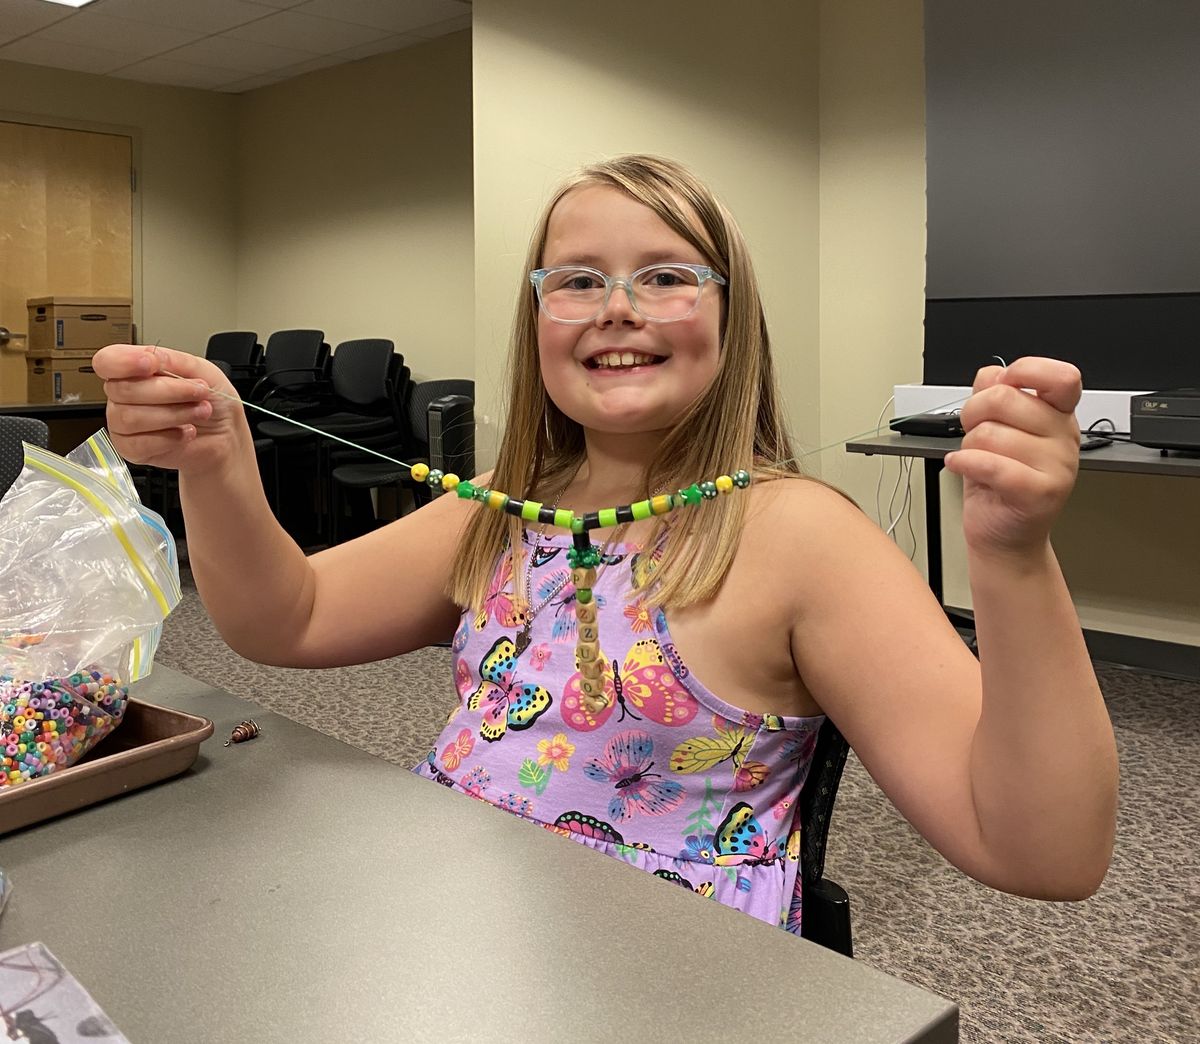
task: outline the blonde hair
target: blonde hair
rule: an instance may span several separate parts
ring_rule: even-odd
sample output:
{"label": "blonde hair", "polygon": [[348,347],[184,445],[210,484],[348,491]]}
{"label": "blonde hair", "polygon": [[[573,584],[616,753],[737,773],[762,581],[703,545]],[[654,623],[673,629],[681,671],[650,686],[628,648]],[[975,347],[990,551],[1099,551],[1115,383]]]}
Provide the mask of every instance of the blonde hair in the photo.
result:
{"label": "blonde hair", "polygon": [[[727,279],[718,368],[712,381],[675,422],[641,479],[646,495],[746,468],[758,479],[799,473],[778,390],[761,299],[745,240],[733,217],[705,185],[679,163],[650,155],[627,155],[585,167],[566,180],[548,201],[532,234],[515,312],[509,355],[507,420],[490,486],[522,499],[567,485],[585,456],[584,431],[551,401],[541,380],[537,338],[537,299],[526,273],[540,267],[553,207],[571,190],[587,184],[614,187],[648,208],[703,255],[707,264]],[[651,548],[669,531],[648,597],[654,605],[669,609],[708,600],[719,590],[736,552],[749,500],[744,494],[734,493],[659,517],[646,546]],[[457,604],[478,610],[484,601],[499,555],[509,546],[514,557],[514,585],[523,584],[519,565],[522,521],[484,508],[469,522],[455,561],[447,593]]]}

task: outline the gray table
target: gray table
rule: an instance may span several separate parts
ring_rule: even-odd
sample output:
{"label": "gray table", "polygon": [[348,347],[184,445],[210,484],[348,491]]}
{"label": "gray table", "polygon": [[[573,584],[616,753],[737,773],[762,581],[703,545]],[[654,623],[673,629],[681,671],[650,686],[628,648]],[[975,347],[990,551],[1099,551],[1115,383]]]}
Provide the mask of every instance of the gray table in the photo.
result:
{"label": "gray table", "polygon": [[[134,695],[212,718],[217,728],[193,770],[178,778],[12,835],[0,842],[0,861],[16,888],[0,926],[0,949],[41,939],[136,1044],[352,1041],[766,1039],[799,1042],[957,1042],[956,1005],[638,871],[161,666]],[[92,896],[85,925],[60,912],[46,920],[55,886]],[[222,747],[233,726],[246,715],[256,718],[263,733],[251,743]]]}
{"label": "gray table", "polygon": [[[929,584],[940,604],[944,605],[941,533],[940,476],[946,455],[960,447],[962,439],[894,434],[846,443],[846,452],[870,455],[896,456],[923,459],[925,468],[926,541]],[[1114,443],[1108,446],[1080,452],[1080,470],[1113,472],[1200,478],[1200,456],[1180,454],[1174,451],[1164,457],[1159,450],[1132,444]],[[973,622],[947,609],[948,614],[956,624],[971,627]]]}

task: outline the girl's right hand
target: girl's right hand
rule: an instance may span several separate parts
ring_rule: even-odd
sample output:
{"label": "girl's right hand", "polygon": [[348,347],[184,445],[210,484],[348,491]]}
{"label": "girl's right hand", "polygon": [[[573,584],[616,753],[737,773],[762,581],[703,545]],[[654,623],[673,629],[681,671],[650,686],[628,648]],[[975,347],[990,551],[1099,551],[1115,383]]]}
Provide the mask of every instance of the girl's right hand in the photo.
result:
{"label": "girl's right hand", "polygon": [[[155,346],[110,345],[95,353],[92,366],[105,383],[108,434],[117,450],[128,462],[197,473],[221,465],[233,455],[250,432],[241,403],[210,394],[212,389],[236,397],[236,393],[225,375],[209,361],[184,352]],[[164,375],[168,371],[186,379]]]}

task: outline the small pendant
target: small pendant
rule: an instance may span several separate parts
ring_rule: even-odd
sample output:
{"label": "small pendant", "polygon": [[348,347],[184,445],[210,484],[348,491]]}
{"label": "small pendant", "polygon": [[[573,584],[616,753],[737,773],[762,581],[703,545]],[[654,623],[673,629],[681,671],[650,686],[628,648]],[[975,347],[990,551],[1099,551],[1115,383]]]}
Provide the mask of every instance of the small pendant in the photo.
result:
{"label": "small pendant", "polygon": [[528,647],[530,643],[529,625],[526,625],[516,636],[514,640],[515,650],[515,656],[520,657]]}

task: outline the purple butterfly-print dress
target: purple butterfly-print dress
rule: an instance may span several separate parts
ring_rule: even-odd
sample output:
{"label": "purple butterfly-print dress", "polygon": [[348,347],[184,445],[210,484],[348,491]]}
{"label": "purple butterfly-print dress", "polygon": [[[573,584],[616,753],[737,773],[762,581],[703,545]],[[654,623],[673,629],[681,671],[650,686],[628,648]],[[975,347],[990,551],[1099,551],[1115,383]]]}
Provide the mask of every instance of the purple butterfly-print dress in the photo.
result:
{"label": "purple butterfly-print dress", "polygon": [[[785,717],[749,713],[724,702],[692,675],[674,647],[665,613],[647,607],[641,592],[653,570],[654,556],[631,545],[613,546],[596,588],[608,708],[593,714],[582,701],[575,659],[574,591],[568,580],[533,620],[527,648],[519,652],[516,640],[521,624],[512,599],[495,584],[482,613],[464,613],[454,641],[454,672],[460,700],[429,757],[413,770],[418,774],[485,801],[663,879],[796,933],[800,932],[800,792],[808,772],[822,717]],[[532,596],[536,605],[569,575],[566,557],[570,536],[542,536],[533,552]]]}

